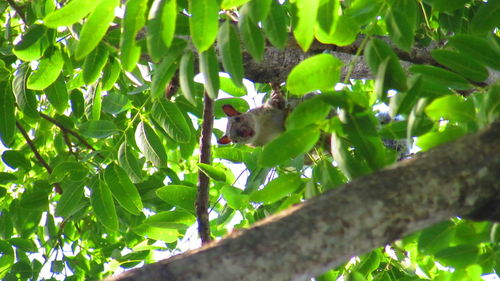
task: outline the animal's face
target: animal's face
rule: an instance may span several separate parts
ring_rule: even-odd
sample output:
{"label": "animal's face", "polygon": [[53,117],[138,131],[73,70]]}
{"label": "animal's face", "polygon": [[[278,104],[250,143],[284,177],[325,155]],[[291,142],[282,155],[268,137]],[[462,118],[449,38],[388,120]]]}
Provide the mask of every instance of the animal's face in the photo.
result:
{"label": "animal's face", "polygon": [[236,110],[230,105],[224,105],[223,110],[228,117],[228,122],[227,126],[226,133],[222,138],[217,141],[221,144],[226,144],[230,142],[245,144],[252,143],[255,137],[256,133],[256,123],[253,115],[246,113],[242,113]]}

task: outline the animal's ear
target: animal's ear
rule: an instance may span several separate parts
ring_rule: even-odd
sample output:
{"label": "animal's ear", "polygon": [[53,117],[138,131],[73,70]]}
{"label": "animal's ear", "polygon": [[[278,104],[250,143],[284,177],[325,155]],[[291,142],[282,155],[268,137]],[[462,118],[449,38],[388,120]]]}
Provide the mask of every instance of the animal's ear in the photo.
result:
{"label": "animal's ear", "polygon": [[231,143],[232,140],[226,135],[222,136],[219,140],[218,138],[218,143],[221,144],[227,144]]}
{"label": "animal's ear", "polygon": [[222,106],[222,108],[225,114],[230,117],[234,116],[241,115],[241,112],[237,111],[233,106],[229,104],[226,104]]}

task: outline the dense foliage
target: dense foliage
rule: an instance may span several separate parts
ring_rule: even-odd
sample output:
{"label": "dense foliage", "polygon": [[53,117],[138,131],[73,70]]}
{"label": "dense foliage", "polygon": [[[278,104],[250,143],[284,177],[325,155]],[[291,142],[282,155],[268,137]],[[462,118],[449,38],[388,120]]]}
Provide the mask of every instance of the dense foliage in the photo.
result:
{"label": "dense foliage", "polygon": [[[500,111],[500,84],[489,74],[500,69],[500,41],[498,37],[500,1],[458,0],[282,0],[130,0],[123,4],[119,0],[22,1],[0,1],[0,136],[1,140],[0,187],[0,277],[4,280],[52,279],[83,280],[100,279],[118,270],[156,261],[154,252],[173,255],[192,238],[185,232],[196,223],[194,206],[199,168],[211,178],[209,197],[211,236],[223,237],[231,227],[241,228],[299,202],[396,162],[398,152],[384,145],[383,140],[405,139],[425,150],[473,132],[498,118]],[[212,164],[197,164],[204,92],[215,100],[221,90],[233,97],[215,102],[215,119],[224,117],[219,105],[229,102],[243,112],[251,106],[242,98],[248,93],[242,82],[246,75],[244,67],[247,58],[262,62],[267,47],[297,48],[293,40],[306,52],[316,40],[326,46],[347,46],[361,39],[356,55],[361,55],[373,74],[373,80],[340,80],[343,63],[329,51],[313,53],[293,69],[282,89],[290,98],[314,91],[321,94],[299,106],[287,119],[287,132],[264,148],[213,145]],[[478,280],[482,274],[500,272],[500,232],[496,224],[455,218],[355,259],[316,278],[325,281],[348,275],[351,280]],[[304,154],[311,150],[323,133],[332,134],[332,154],[326,154],[316,145],[319,156],[312,165],[304,165]],[[430,53],[429,60],[403,69],[396,51],[409,53],[410,62],[416,48]],[[380,125],[376,110],[385,103],[394,121]],[[242,175],[232,173],[231,161],[245,168],[246,184],[234,183]],[[270,93],[269,84],[252,83],[259,93]],[[202,74],[204,84],[193,81],[198,72]],[[219,76],[219,70],[228,73],[230,78]],[[338,115],[328,115],[335,108]],[[345,87],[334,87],[341,81]]]}

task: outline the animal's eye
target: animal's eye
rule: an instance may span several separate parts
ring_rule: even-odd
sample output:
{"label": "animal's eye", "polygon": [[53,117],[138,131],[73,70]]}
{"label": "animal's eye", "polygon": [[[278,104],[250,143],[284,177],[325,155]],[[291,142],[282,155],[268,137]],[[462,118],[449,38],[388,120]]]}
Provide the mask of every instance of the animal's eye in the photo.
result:
{"label": "animal's eye", "polygon": [[241,117],[235,117],[235,120],[236,122],[240,122],[241,121]]}

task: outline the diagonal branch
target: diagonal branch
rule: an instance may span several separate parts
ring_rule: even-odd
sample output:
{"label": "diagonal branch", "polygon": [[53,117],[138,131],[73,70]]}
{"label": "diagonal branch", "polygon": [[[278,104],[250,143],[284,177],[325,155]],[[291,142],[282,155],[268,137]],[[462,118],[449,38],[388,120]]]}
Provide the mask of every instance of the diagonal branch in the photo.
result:
{"label": "diagonal branch", "polygon": [[41,112],[39,113],[41,117],[52,123],[62,130],[63,132],[71,135],[78,139],[84,146],[93,151],[96,151],[96,149],[91,145],[81,136],[77,133],[70,129],[65,127],[65,126],[53,118]]}
{"label": "diagonal branch", "polygon": [[[43,158],[36,147],[24,128],[17,120],[16,122],[16,126],[23,136],[27,143],[30,148],[34,154],[39,163],[43,166],[48,173],[51,174],[53,170],[50,166]],[[54,187],[57,193],[61,194],[62,193],[62,189],[60,185],[58,183],[54,183]]]}
{"label": "diagonal branch", "polygon": [[6,0],[9,5],[10,6],[14,9],[24,23],[28,23],[27,22],[26,18],[22,10],[22,8],[15,3],[14,0]]}
{"label": "diagonal branch", "polygon": [[235,280],[242,281],[265,280],[279,281],[290,280],[304,280],[318,275],[374,248],[382,246],[436,223],[454,216],[500,221],[500,124],[500,120],[480,132],[466,136],[454,142],[442,145],[386,169],[358,179],[258,222],[249,229],[236,232],[221,240],[196,250],[181,254],[154,264],[131,270],[107,280],[145,281],[150,280],[181,280],[202,281]]}

